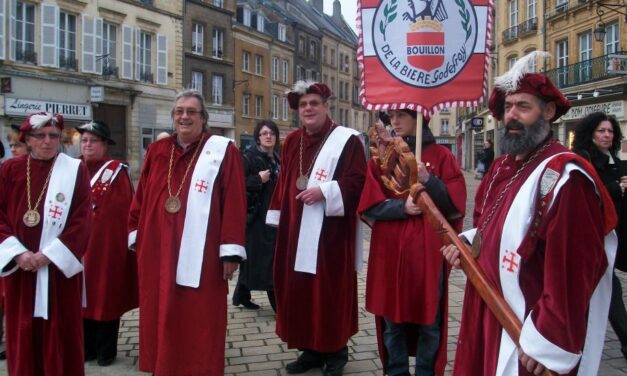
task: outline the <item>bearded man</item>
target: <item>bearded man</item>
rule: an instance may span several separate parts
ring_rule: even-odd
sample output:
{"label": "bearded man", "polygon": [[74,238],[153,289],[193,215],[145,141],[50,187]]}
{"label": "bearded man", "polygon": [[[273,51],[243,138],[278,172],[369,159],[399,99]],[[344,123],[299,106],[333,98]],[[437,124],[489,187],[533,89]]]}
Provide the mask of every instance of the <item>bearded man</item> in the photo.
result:
{"label": "bearded man", "polygon": [[[616,237],[612,230],[616,220],[611,201],[592,166],[558,143],[551,135],[550,124],[567,112],[571,105],[546,76],[527,72],[537,53],[522,58],[508,73],[498,78],[488,106],[496,118],[505,122],[502,144],[504,155],[494,161],[477,190],[473,220],[475,228],[464,233],[477,255],[476,259],[493,286],[497,288],[523,324],[518,345],[513,341],[486,306],[473,286],[467,285],[463,306],[462,319],[453,375],[538,375],[548,369],[559,374],[596,375],[602,351],[610,297],[612,265],[616,248]],[[453,245],[443,248],[444,257],[455,266],[460,267],[459,252]]]}

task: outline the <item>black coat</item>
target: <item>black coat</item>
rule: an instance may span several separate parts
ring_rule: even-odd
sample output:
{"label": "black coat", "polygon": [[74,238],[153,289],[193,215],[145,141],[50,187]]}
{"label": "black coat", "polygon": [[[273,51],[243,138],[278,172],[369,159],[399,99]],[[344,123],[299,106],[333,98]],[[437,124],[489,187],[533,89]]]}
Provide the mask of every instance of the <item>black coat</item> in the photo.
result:
{"label": "black coat", "polygon": [[[262,152],[255,146],[243,153],[243,162],[246,181],[248,216],[246,232],[246,244],[247,260],[241,263],[239,278],[239,283],[246,286],[250,290],[272,290],[272,277],[274,253],[276,234],[276,228],[265,225],[266,215],[279,174],[279,154],[274,152],[274,161],[266,154]],[[262,184],[259,172],[268,169],[272,170],[270,180]]]}
{"label": "black coat", "polygon": [[598,151],[599,150],[581,151],[575,151],[591,162],[608,192],[614,204],[619,221],[616,230],[619,242],[619,246],[615,263],[617,268],[624,271],[627,270],[627,200],[622,193],[620,186],[620,176],[627,176],[627,166],[626,161],[622,161],[615,155],[612,156],[614,160],[614,164],[609,164],[609,156]]}

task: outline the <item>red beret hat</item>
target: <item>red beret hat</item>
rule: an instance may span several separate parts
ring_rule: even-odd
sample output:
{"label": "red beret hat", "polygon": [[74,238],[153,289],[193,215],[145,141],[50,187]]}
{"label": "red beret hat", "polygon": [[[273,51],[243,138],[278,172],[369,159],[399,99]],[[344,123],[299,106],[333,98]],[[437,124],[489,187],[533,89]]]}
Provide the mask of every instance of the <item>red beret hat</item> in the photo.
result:
{"label": "red beret hat", "polygon": [[489,108],[493,115],[498,121],[503,119],[505,99],[507,95],[521,93],[525,93],[533,95],[548,103],[553,102],[556,106],[556,112],[554,116],[550,121],[553,122],[566,113],[570,109],[571,105],[567,98],[566,98],[546,75],[535,73],[528,73],[523,75],[515,89],[510,91],[506,91],[498,87],[494,89],[489,100]]}
{"label": "red beret hat", "polygon": [[308,81],[297,81],[294,85],[292,89],[287,92],[287,97],[290,107],[295,110],[298,109],[298,104],[300,99],[303,95],[310,94],[317,94],[321,96],[323,100],[327,100],[332,94],[329,88],[326,84],[318,82]]}
{"label": "red beret hat", "polygon": [[63,116],[57,113],[45,112],[40,112],[29,115],[20,127],[20,141],[25,143],[25,135],[33,130],[48,126],[53,126],[59,129],[59,130],[63,130],[64,122]]}

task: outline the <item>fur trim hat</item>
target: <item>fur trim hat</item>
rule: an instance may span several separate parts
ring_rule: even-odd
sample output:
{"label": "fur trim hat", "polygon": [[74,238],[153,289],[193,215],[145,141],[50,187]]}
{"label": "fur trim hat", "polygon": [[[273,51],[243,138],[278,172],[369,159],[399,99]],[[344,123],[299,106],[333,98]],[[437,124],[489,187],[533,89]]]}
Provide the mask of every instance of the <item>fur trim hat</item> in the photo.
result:
{"label": "fur trim hat", "polygon": [[502,120],[504,113],[504,106],[506,96],[519,93],[525,93],[533,95],[543,100],[548,103],[553,102],[556,106],[556,111],[551,123],[563,115],[570,109],[571,105],[568,100],[552,82],[548,77],[542,74],[531,72],[532,63],[538,57],[543,57],[548,56],[548,53],[541,51],[535,51],[519,59],[509,71],[495,79],[495,87],[489,99],[489,108],[493,115],[498,120]]}
{"label": "fur trim hat", "polygon": [[332,94],[329,88],[326,84],[318,82],[310,81],[297,81],[292,88],[286,92],[288,101],[291,108],[295,110],[298,109],[298,104],[300,99],[303,95],[310,94],[319,94],[325,102]]}
{"label": "fur trim hat", "polygon": [[26,134],[30,132],[35,129],[39,129],[48,126],[53,126],[57,128],[62,131],[63,130],[64,120],[63,116],[57,113],[45,112],[40,112],[29,115],[20,127],[20,142],[24,143]]}

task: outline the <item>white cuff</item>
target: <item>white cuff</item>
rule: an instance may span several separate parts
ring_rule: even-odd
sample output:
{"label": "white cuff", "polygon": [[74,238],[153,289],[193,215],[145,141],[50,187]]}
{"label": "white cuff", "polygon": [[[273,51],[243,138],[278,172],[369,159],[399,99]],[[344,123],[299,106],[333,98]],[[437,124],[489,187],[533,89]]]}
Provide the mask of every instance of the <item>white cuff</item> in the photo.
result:
{"label": "white cuff", "polygon": [[267,211],[266,220],[266,224],[272,226],[277,227],[279,224],[280,215],[280,211],[278,210],[269,210]]}
{"label": "white cuff", "polygon": [[319,186],[325,199],[325,216],[335,216],[339,217],[344,216],[344,208],[342,194],[338,183],[334,180],[322,183]]}
{"label": "white cuff", "polygon": [[240,245],[234,244],[223,244],[221,245],[220,246],[220,257],[231,256],[239,256],[243,259],[241,260],[246,260],[247,258],[246,252],[244,247]]}
{"label": "white cuff", "polygon": [[521,349],[529,356],[549,369],[559,374],[565,374],[571,371],[578,363],[581,357],[581,353],[575,354],[567,351],[554,344],[544,337],[537,329],[531,318],[531,312],[523,324],[519,341]]}
{"label": "white cuff", "polygon": [[137,233],[137,230],[134,230],[130,232],[128,236],[128,249],[134,251],[136,250],[135,246]]}
{"label": "white cuff", "polygon": [[47,246],[40,251],[52,261],[64,274],[68,278],[72,277],[83,270],[83,267],[81,263],[69,249],[57,237]]}
{"label": "white cuff", "polygon": [[7,276],[11,274],[20,267],[16,264],[11,270],[6,271],[2,271],[16,256],[26,252],[29,250],[14,236],[12,236],[5,239],[0,245],[0,276]]}

